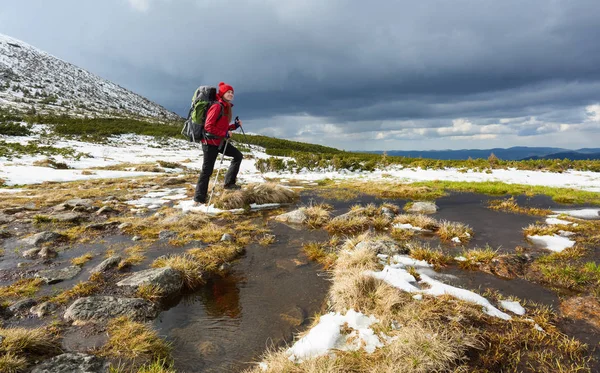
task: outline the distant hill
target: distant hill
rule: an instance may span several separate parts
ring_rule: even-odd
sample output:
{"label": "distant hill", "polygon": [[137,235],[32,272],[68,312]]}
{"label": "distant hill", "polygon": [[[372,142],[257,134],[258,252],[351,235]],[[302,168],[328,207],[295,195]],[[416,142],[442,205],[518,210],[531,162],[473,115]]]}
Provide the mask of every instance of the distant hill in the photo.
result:
{"label": "distant hill", "polygon": [[180,120],[180,116],[143,97],[67,62],[53,56],[19,40],[0,34],[0,104],[3,109],[14,109],[31,113],[76,116],[131,117],[165,121]]}
{"label": "distant hill", "polygon": [[559,159],[582,160],[600,160],[600,152],[594,153],[585,153],[578,151],[571,151],[569,152],[565,152],[555,153],[543,156],[535,156],[526,158],[523,160],[551,159]]}
{"label": "distant hill", "polygon": [[[555,153],[568,152],[573,150],[560,148],[546,147],[512,147],[510,148],[474,149],[450,150],[406,151],[397,150],[387,151],[386,153],[391,156],[401,156],[413,158],[422,158],[448,160],[465,160],[471,158],[475,159],[480,158],[486,159],[492,153],[501,160],[518,160],[536,156],[540,157]],[[382,154],[384,151],[372,151],[368,153]]]}

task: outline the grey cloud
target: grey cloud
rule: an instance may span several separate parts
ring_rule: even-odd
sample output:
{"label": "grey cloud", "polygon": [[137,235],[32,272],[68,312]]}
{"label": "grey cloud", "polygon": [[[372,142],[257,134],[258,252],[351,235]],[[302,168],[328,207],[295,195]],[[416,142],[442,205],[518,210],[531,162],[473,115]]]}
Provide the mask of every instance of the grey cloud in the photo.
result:
{"label": "grey cloud", "polygon": [[[586,105],[597,103],[600,96],[600,47],[596,35],[600,34],[600,3],[595,0],[545,0],[519,1],[475,0],[373,1],[261,0],[245,1],[139,0],[137,9],[126,0],[112,0],[91,3],[72,0],[57,2],[7,0],[0,8],[0,31],[22,39],[152,99],[184,116],[192,93],[198,84],[215,84],[224,79],[236,88],[236,111],[257,131],[284,137],[328,136],[317,128],[321,124],[334,125],[347,136],[374,135],[380,131],[397,131],[391,138],[415,137],[423,139],[440,137],[440,128],[451,127],[453,119],[466,118],[472,122],[474,135],[478,128],[515,117],[515,126],[503,123],[516,136],[548,136],[559,123],[584,123]],[[357,139],[347,137],[344,147],[359,143]],[[528,125],[522,124],[533,116],[538,121]],[[581,126],[581,131],[593,131],[593,127]]]}

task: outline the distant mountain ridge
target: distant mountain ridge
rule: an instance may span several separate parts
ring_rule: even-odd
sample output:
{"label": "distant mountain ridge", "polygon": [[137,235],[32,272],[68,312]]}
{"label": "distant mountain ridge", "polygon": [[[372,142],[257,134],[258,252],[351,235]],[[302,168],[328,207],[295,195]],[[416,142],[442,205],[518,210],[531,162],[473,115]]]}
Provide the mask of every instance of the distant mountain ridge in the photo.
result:
{"label": "distant mountain ridge", "polygon": [[[574,150],[561,148],[545,147],[513,147],[509,148],[473,149],[449,150],[429,150],[425,151],[419,150],[404,151],[400,150],[385,151],[387,155],[394,156],[401,156],[413,158],[423,158],[447,160],[465,160],[469,158],[488,158],[492,153],[501,160],[546,159],[562,159],[566,158],[571,159],[600,159],[600,148],[585,148]],[[384,151],[369,151],[369,153],[383,154]]]}
{"label": "distant mountain ridge", "polygon": [[180,116],[153,102],[118,85],[53,56],[26,43],[0,33],[0,106],[4,109],[10,108],[38,113],[61,114],[72,116],[98,116],[137,117],[162,121],[171,121],[181,119]]}

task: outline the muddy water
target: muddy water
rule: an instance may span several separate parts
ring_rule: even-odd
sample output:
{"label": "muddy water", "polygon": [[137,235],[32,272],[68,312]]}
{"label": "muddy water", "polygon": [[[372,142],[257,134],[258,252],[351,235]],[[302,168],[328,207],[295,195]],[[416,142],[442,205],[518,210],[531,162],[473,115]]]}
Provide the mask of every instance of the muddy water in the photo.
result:
{"label": "muddy water", "polygon": [[329,284],[325,275],[316,264],[310,262],[300,253],[302,243],[309,240],[327,240],[326,234],[321,231],[295,230],[282,224],[271,223],[271,229],[278,239],[275,243],[266,247],[254,245],[248,247],[245,255],[234,263],[230,276],[211,281],[202,290],[179,299],[170,309],[163,311],[153,326],[172,343],[175,366],[178,372],[226,372],[239,371],[252,365],[267,348],[291,342],[294,333],[306,327],[314,314],[321,311]]}

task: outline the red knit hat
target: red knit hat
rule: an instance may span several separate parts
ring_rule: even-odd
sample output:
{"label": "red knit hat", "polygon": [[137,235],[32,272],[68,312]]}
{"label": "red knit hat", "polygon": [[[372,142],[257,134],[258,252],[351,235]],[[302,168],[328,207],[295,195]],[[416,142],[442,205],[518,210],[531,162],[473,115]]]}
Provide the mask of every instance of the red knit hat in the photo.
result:
{"label": "red knit hat", "polygon": [[223,96],[226,92],[230,90],[233,91],[233,87],[223,82],[220,82],[219,85],[218,92],[219,96]]}

